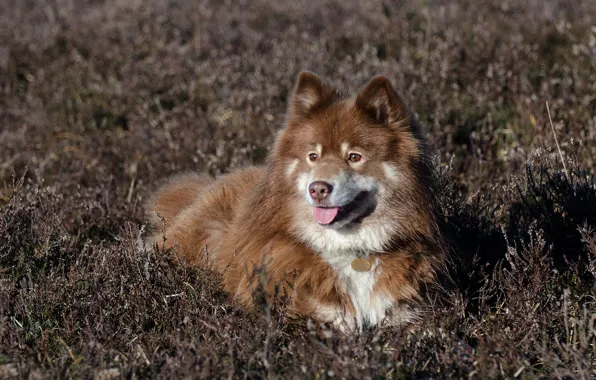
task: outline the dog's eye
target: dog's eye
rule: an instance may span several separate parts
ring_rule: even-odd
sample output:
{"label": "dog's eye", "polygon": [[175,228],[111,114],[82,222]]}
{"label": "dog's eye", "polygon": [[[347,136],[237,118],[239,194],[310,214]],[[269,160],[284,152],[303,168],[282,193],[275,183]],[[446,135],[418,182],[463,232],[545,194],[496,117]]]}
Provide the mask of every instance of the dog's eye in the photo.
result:
{"label": "dog's eye", "polygon": [[314,162],[315,161],[318,159],[318,155],[315,153],[310,153],[308,156],[309,160]]}
{"label": "dog's eye", "polygon": [[348,159],[351,162],[357,162],[361,160],[362,158],[362,156],[360,154],[356,153],[350,153]]}

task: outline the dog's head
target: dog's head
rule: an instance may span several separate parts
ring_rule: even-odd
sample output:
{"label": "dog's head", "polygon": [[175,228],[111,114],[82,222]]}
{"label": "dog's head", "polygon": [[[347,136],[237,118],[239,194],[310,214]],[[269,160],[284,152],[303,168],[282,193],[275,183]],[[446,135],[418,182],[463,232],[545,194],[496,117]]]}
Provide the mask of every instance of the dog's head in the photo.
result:
{"label": "dog's head", "polygon": [[395,223],[407,219],[407,215],[401,215],[410,207],[396,207],[396,201],[410,201],[402,196],[412,191],[417,175],[415,165],[416,158],[422,154],[423,146],[415,121],[387,78],[382,76],[374,77],[356,96],[349,97],[326,85],[314,73],[302,72],[299,76],[293,93],[289,102],[286,127],[278,137],[273,157],[278,179],[285,182],[291,194],[292,211],[296,230],[303,239],[322,249],[328,246],[320,239],[329,239],[349,250],[353,244],[362,244],[363,235],[373,234],[366,239],[373,239],[369,248],[380,249],[387,244],[395,229]]}

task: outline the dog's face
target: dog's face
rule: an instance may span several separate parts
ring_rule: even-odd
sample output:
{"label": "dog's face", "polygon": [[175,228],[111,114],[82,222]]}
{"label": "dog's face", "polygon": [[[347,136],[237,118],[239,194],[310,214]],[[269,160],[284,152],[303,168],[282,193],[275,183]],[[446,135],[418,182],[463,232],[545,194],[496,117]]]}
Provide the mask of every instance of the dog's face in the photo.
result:
{"label": "dog's face", "polygon": [[[411,176],[410,158],[418,154],[419,142],[410,128],[407,110],[387,79],[383,77],[376,77],[353,98],[341,98],[336,91],[327,87],[313,73],[301,73],[290,102],[286,127],[278,139],[274,157],[277,167],[282,168],[280,173],[292,194],[294,218],[302,236],[348,237],[360,233],[377,233],[382,230],[390,235],[391,224],[395,219],[395,210],[391,210],[393,203],[391,197],[402,187],[407,187]],[[380,236],[375,247],[384,244],[385,236]],[[367,226],[374,227],[365,232]],[[335,233],[324,232],[331,230]]]}
{"label": "dog's face", "polygon": [[[347,140],[337,144],[325,145],[320,142],[311,143],[306,146],[308,150],[303,160],[307,164],[302,166],[296,181],[296,192],[302,192],[306,204],[312,208],[314,220],[322,226],[330,228],[343,228],[347,227],[373,212],[376,206],[379,189],[379,182],[373,174],[374,161],[366,163],[367,159],[371,157],[369,151],[360,146],[351,144]],[[315,139],[316,142],[324,139]]]}

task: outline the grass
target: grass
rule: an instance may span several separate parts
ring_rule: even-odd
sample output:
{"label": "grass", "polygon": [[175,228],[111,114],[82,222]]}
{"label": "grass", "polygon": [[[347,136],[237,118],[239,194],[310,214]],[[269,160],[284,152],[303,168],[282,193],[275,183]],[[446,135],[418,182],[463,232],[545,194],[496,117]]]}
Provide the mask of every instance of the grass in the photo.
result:
{"label": "grass", "polygon": [[[142,2],[49,0],[44,2],[4,2],[0,10],[0,378],[128,377],[341,378],[593,378],[596,374],[596,179],[596,97],[596,10],[588,0],[532,2],[352,1],[299,2],[262,0],[243,4],[235,2],[152,0]],[[193,170],[218,175],[236,167],[262,163],[283,120],[287,98],[297,71],[308,68],[328,78],[335,85],[355,89],[376,74],[388,74],[424,125],[441,171],[441,203],[453,251],[452,285],[446,286],[443,298],[432,303],[424,319],[410,329],[378,329],[347,337],[303,319],[288,320],[281,305],[265,305],[258,313],[247,313],[223,292],[216,274],[183,266],[172,253],[137,247],[138,236],[144,234],[142,202],[160,179],[178,171]]]}

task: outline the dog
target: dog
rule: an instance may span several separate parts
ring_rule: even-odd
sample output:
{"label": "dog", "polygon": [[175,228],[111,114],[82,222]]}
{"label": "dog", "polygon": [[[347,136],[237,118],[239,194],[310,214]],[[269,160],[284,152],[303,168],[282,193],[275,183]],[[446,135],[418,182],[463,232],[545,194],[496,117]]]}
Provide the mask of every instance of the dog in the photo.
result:
{"label": "dog", "polygon": [[257,288],[269,300],[285,296],[288,313],[327,323],[344,332],[359,331],[368,326],[401,325],[416,320],[431,288],[438,283],[446,262],[446,250],[440,227],[435,175],[421,127],[387,77],[377,76],[353,96],[333,88],[312,72],[303,71],[299,75],[289,101],[284,128],[279,133],[265,165],[234,171],[217,179],[191,173],[174,177],[153,194],[146,206],[154,231],[148,241],[166,249],[175,248],[184,262],[221,273],[224,288],[243,305],[254,307]]}

